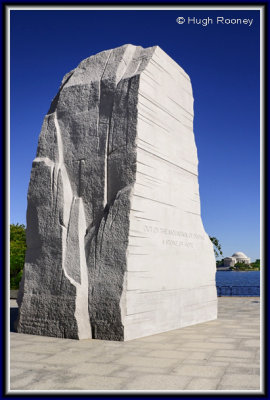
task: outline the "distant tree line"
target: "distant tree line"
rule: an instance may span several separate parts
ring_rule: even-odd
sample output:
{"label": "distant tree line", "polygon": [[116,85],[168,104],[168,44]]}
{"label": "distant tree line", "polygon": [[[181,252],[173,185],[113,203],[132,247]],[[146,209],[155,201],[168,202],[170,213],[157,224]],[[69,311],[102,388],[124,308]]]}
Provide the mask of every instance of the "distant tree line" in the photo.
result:
{"label": "distant tree line", "polygon": [[[256,259],[256,261],[252,263],[248,264],[247,264],[243,262],[238,262],[233,266],[230,267],[231,270],[235,270],[244,271],[248,270],[259,271],[260,269],[260,259]],[[222,267],[224,264],[224,259],[222,259],[216,261],[216,266],[218,267]]]}
{"label": "distant tree line", "polygon": [[242,263],[244,262],[239,262],[234,265],[233,269],[240,270],[260,270],[260,259],[256,259],[256,261],[252,263],[248,264]]}

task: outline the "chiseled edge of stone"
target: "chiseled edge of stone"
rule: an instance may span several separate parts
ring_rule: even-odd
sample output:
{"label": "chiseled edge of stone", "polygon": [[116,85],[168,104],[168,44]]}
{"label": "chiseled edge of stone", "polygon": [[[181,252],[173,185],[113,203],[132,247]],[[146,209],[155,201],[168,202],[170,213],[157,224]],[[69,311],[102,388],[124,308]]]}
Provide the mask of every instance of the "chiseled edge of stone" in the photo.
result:
{"label": "chiseled edge of stone", "polygon": [[[117,88],[126,82],[131,82],[132,79],[140,75],[151,58],[155,48],[145,49],[128,45],[122,46],[125,50],[119,63],[113,71],[108,71],[109,77],[107,75],[106,69],[109,63],[108,59],[101,78],[112,80],[116,79],[113,96],[117,98]],[[113,316],[109,315],[105,318],[103,323],[96,321],[91,311],[91,307],[96,306],[90,300],[89,304],[89,308],[91,323],[93,330],[92,336],[99,339],[116,340],[124,340],[124,332],[120,325],[119,314],[123,320],[123,310],[125,286],[125,272],[123,272],[123,276],[118,278],[119,282],[122,279],[119,289],[121,293],[115,293],[115,301],[119,303],[116,307],[111,304],[113,310]],[[100,224],[93,240],[100,246],[99,233],[100,228],[105,234],[109,223],[112,223],[114,210],[118,208],[120,203],[123,206],[122,219],[124,214],[130,215],[130,191],[135,181],[135,172],[133,178],[125,186],[121,187],[113,198],[108,197],[106,187],[104,189],[104,206],[105,204],[104,215],[101,219]],[[128,224],[126,235],[127,241],[125,248],[125,254],[120,257],[122,263],[125,263],[125,271],[126,269],[126,262],[122,261],[124,256],[126,260],[126,253],[128,245],[129,218],[128,216],[122,226],[123,231]],[[124,58],[125,54],[131,50],[125,62],[125,66],[119,73],[119,66]],[[91,289],[91,278],[90,280],[89,295],[91,299],[91,292],[94,288],[95,293],[99,290],[98,283]],[[100,301],[98,314],[107,312],[101,305],[102,301]],[[113,114],[114,101],[111,108],[112,117],[117,118],[117,114]],[[106,168],[109,156],[107,154],[105,162]],[[136,153],[136,137],[133,146]],[[120,48],[111,51],[110,56],[116,50]],[[104,286],[109,282],[103,281]],[[140,51],[141,57],[138,56],[138,51]],[[109,128],[108,135],[112,134]],[[111,317],[115,320],[114,326]],[[109,76],[111,72],[115,77]],[[100,262],[96,258],[95,263]],[[113,260],[109,263],[113,266]],[[120,311],[115,310],[118,306]],[[107,256],[103,254],[103,259]],[[136,118],[136,126],[137,124],[137,116]],[[108,305],[104,305],[109,309]],[[94,295],[98,298],[97,294]],[[105,174],[107,180],[106,171]],[[120,261],[114,261],[119,263]],[[119,301],[117,300],[119,295]],[[103,241],[103,233],[102,238]]]}

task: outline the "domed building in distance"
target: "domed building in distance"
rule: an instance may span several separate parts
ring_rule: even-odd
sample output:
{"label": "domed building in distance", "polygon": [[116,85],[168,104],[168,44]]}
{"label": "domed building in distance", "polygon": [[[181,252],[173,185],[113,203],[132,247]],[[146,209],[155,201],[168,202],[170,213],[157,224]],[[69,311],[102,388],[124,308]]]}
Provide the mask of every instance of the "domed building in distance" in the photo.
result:
{"label": "domed building in distance", "polygon": [[230,257],[225,257],[223,261],[224,261],[224,267],[231,267],[235,265],[235,264],[240,262],[241,263],[250,264],[251,260],[250,258],[246,256],[243,252],[236,252]]}

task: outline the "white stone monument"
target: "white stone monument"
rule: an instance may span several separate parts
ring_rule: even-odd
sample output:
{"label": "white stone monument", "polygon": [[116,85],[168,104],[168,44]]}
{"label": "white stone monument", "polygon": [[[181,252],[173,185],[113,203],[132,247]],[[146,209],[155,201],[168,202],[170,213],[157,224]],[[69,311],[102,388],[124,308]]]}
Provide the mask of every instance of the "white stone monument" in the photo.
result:
{"label": "white stone monument", "polygon": [[200,213],[197,152],[193,132],[193,99],[190,79],[183,69],[157,46],[145,49],[139,46],[125,45],[118,48],[101,52],[82,61],[79,66],[65,76],[45,118],[40,135],[36,158],[33,162],[28,194],[27,225],[27,250],[23,277],[18,298],[19,312],[17,332],[78,339],[91,338],[114,340],[129,340],[215,319],[217,315],[217,298],[215,282],[216,265],[212,244],[204,230]]}

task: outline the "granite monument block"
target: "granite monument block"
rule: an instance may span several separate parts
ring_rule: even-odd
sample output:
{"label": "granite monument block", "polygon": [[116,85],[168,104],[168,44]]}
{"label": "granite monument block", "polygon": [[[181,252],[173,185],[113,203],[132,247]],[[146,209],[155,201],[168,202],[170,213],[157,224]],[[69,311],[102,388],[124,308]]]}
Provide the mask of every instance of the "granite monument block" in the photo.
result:
{"label": "granite monument block", "polygon": [[24,333],[78,339],[93,338],[109,340],[129,340],[215,319],[217,315],[217,298],[215,282],[216,264],[212,245],[205,231],[201,220],[198,175],[198,161],[193,129],[193,97],[190,78],[178,64],[157,46],[144,49],[139,46],[126,45],[101,52],[82,61],[77,68],[66,74],[45,118],[40,133],[36,157],[33,162],[28,193],[27,224],[27,248],[24,271],[18,298],[19,310],[17,330]]}

